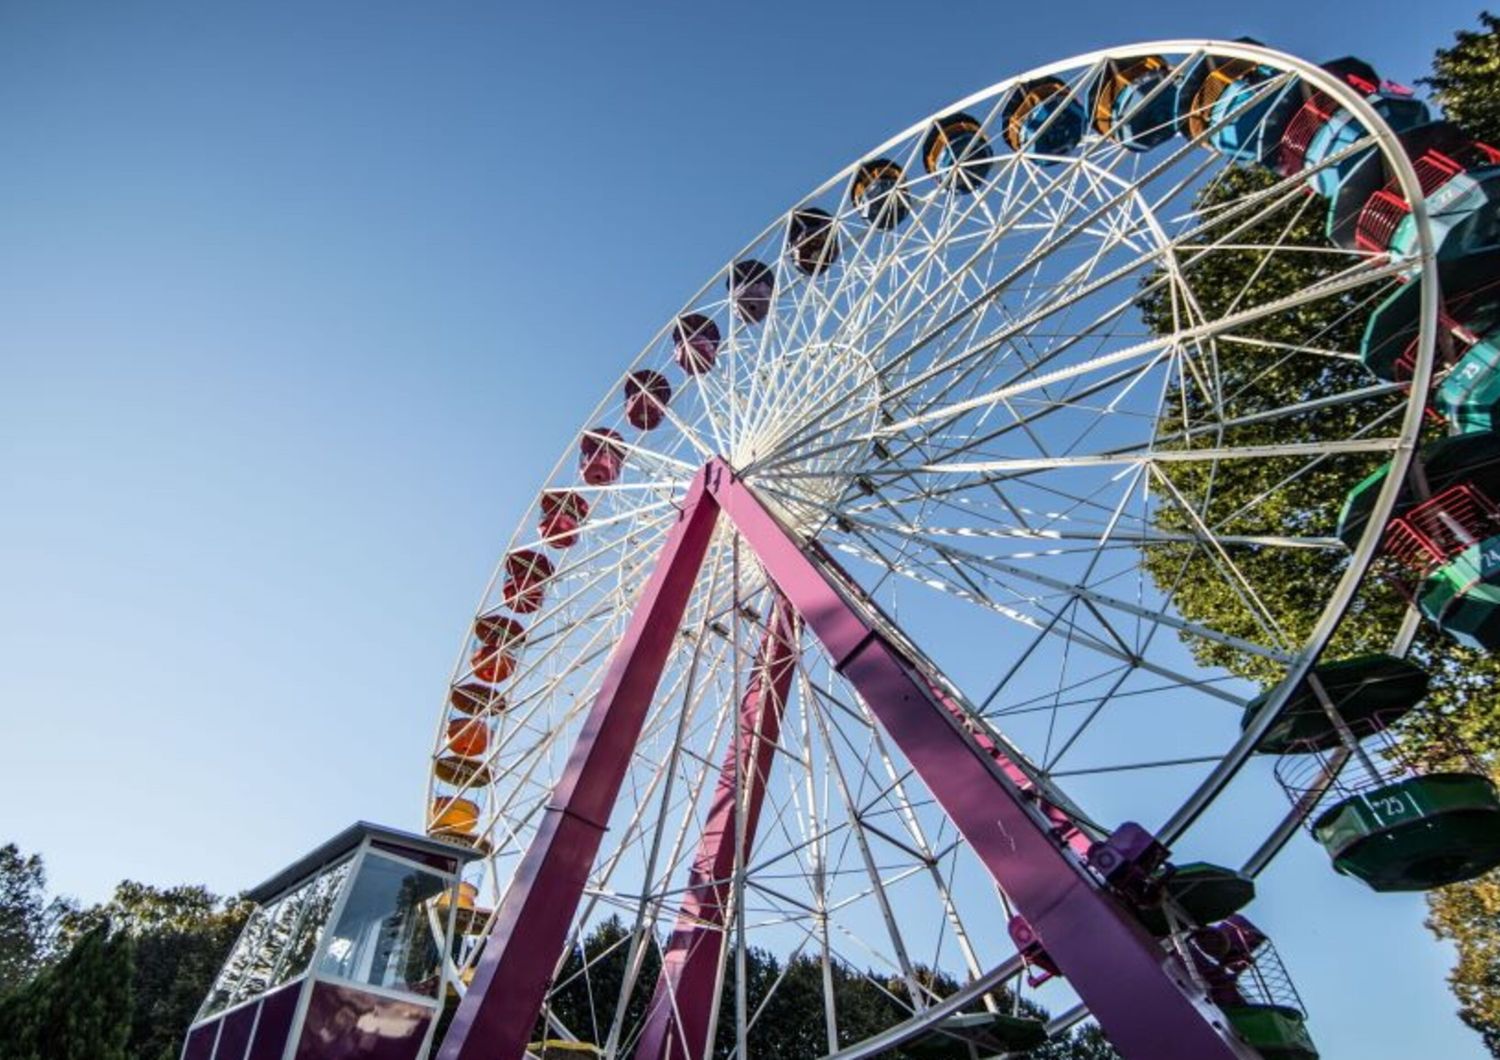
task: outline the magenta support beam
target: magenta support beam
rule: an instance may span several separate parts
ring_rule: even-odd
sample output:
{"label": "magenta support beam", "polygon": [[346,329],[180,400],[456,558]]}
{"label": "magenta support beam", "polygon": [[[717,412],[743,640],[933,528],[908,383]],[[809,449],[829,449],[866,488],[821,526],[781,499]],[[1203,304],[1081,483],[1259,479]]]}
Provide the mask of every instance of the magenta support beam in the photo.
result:
{"label": "magenta support beam", "polygon": [[829,577],[830,560],[816,562],[721,460],[710,465],[709,489],[786,599],[821,642],[841,674],[852,684],[979,858],[1025,919],[1117,1048],[1129,1060],[1249,1060],[1257,1055],[1226,1029],[1225,1019],[1183,968],[1081,864],[1074,851],[1056,833],[1056,823],[996,758],[999,748],[982,746],[912,660],[878,633],[869,605]]}
{"label": "magenta support beam", "polygon": [[[698,475],[619,644],[545,817],[502,901],[475,976],[441,1048],[438,1060],[519,1060],[524,1055],[657,685],[680,626],[721,507],[758,558],[793,613],[810,628],[1020,913],[1121,1053],[1131,1060],[1255,1060],[1182,966],[1083,866],[1077,853],[1084,843],[1063,812],[1046,804],[1017,763],[967,721],[967,714],[903,650],[880,634],[874,608],[828,558],[814,559],[721,460],[713,461]],[[722,917],[723,893],[706,886],[683,906],[716,936],[711,916]],[[732,795],[728,818],[705,836],[703,849],[734,851]],[[767,738],[763,713],[761,739],[754,745],[755,777],[763,777],[775,740]],[[721,951],[684,938],[683,974],[695,966],[698,951]],[[692,1018],[706,1021],[712,994]],[[705,881],[720,881],[728,874],[715,867]]]}
{"label": "magenta support beam", "polygon": [[[736,861],[736,834],[742,835],[741,864],[752,850],[796,660],[796,623],[791,607],[778,595],[739,711],[736,734],[725,754],[700,843],[690,870],[689,881],[635,1053],[635,1060],[702,1060],[708,1052],[724,929],[732,902],[731,877]],[[743,830],[738,820],[739,806],[744,805]]]}
{"label": "magenta support beam", "polygon": [[606,675],[542,821],[503,898],[474,977],[442,1045],[438,1060],[520,1060],[531,1038],[551,977],[560,959],[584,887],[672,645],[677,635],[714,528],[719,508],[705,497],[706,468],[691,486],[679,518],[636,605],[626,632],[612,653]]}
{"label": "magenta support beam", "polygon": [[1035,802],[1036,806],[1051,822],[1054,836],[1067,844],[1080,857],[1086,856],[1092,842],[1077,826],[1065,811],[1047,802],[1037,791],[1029,776],[1005,752],[982,727],[972,724],[967,713],[935,682],[928,680],[926,686],[930,694],[956,721],[1019,789]]}

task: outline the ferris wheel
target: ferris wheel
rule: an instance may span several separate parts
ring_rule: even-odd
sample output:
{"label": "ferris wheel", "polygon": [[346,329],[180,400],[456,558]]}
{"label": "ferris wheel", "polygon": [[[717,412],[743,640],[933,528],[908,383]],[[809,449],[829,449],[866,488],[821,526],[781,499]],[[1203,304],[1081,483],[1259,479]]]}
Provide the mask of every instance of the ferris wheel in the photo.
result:
{"label": "ferris wheel", "polygon": [[[451,959],[463,999],[440,1056],[681,1058],[754,1057],[770,1032],[809,1012],[802,1055],[971,1057],[1023,1051],[1090,1015],[1127,1057],[1316,1056],[1265,934],[1242,914],[1261,868],[1306,823],[1344,871],[1380,889],[1411,889],[1474,875],[1500,858],[1477,838],[1500,810],[1487,779],[1449,767],[1469,787],[1452,792],[1368,747],[1422,698],[1424,677],[1402,658],[1415,616],[1379,656],[1324,657],[1372,564],[1402,565],[1417,615],[1483,643],[1485,604],[1451,568],[1490,536],[1488,425],[1454,419],[1441,482],[1408,477],[1437,384],[1471,420],[1487,410],[1477,382],[1450,394],[1465,349],[1488,349],[1480,280],[1462,320],[1438,289],[1483,247],[1489,155],[1355,59],[1318,66],[1250,43],[1165,42],[1085,55],[1008,79],[906,127],[793,204],[702,285],[609,386],[521,519],[473,620],[439,722],[427,808],[428,832],[476,849]],[[1437,200],[1456,180],[1480,189],[1461,208]],[[1453,831],[1453,799],[1484,828]],[[1295,614],[1276,572],[1299,571]],[[1393,789],[1419,809],[1378,811]],[[1454,163],[1442,181],[1425,161],[1433,151]]]}

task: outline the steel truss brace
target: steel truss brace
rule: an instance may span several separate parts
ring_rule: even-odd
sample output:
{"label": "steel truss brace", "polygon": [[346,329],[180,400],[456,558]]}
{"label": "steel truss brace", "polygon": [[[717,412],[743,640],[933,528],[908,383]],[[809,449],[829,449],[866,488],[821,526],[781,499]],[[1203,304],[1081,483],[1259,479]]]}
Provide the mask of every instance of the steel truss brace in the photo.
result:
{"label": "steel truss brace", "polygon": [[[711,1004],[726,915],[728,866],[747,860],[794,660],[797,621],[817,638],[837,669],[863,700],[1121,1053],[1131,1060],[1250,1060],[1257,1055],[1239,1041],[1173,952],[1161,945],[1080,861],[1080,839],[999,748],[966,722],[966,714],[908,654],[883,634],[875,610],[826,556],[798,541],[723,460],[714,459],[699,472],[631,616],[539,828],[504,895],[473,979],[439,1052],[439,1060],[522,1060],[534,1030],[598,849],[721,511],[753,552],[775,587],[777,597],[724,766],[635,1060],[698,1060],[707,1055]],[[735,852],[734,836],[742,836],[747,849]]]}

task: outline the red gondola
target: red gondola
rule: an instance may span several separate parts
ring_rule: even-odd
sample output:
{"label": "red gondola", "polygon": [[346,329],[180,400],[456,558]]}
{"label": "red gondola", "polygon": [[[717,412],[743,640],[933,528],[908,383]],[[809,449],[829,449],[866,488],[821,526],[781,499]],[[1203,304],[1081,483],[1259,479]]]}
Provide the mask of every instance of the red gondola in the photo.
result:
{"label": "red gondola", "polygon": [[627,378],[624,387],[626,420],[633,426],[642,430],[652,430],[661,423],[672,394],[670,382],[659,373],[647,369],[631,373]]}
{"label": "red gondola", "polygon": [[589,514],[589,505],[582,495],[574,491],[558,490],[543,491],[540,499],[541,517],[539,528],[547,544],[557,548],[570,548],[577,542],[579,529]]}
{"label": "red gondola", "polygon": [[507,705],[504,696],[499,694],[494,688],[479,682],[469,682],[452,687],[449,694],[449,704],[453,709],[466,714],[477,714],[487,712],[496,713],[504,711]]}
{"label": "red gondola", "polygon": [[580,440],[580,466],[584,481],[591,486],[601,486],[611,484],[617,480],[623,467],[625,452],[622,435],[608,428],[596,427],[584,434]]}
{"label": "red gondola", "polygon": [[734,263],[727,285],[736,312],[745,323],[754,324],[762,322],[768,315],[774,291],[774,273],[770,266],[754,259],[746,259]]}
{"label": "red gondola", "polygon": [[513,673],[515,666],[514,657],[503,647],[481,643],[471,656],[470,663],[475,676],[481,681],[496,684],[504,681]]}
{"label": "red gondola", "polygon": [[721,338],[720,332],[713,320],[701,314],[689,313],[678,318],[674,326],[673,337],[676,360],[685,372],[695,375],[709,371],[713,366]]}
{"label": "red gondola", "polygon": [[475,637],[484,644],[494,647],[513,648],[525,640],[525,629],[520,622],[511,617],[497,614],[487,614],[476,619],[474,630]]}
{"label": "red gondola", "polygon": [[518,550],[507,557],[505,564],[507,578],[503,590],[503,596],[506,606],[519,613],[528,614],[537,611],[542,605],[544,594],[544,584],[554,573],[553,565],[546,556],[533,550]]}

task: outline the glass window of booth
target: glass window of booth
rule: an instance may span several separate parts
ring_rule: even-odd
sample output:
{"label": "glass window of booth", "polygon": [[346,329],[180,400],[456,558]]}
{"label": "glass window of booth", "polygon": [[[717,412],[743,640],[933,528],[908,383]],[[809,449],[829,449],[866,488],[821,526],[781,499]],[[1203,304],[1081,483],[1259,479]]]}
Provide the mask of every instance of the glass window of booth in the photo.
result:
{"label": "glass window of booth", "polygon": [[371,851],[363,862],[335,927],[332,931],[317,974],[428,997],[436,997],[441,967],[441,951],[427,912],[452,884],[444,877]]}
{"label": "glass window of booth", "polygon": [[344,859],[255,910],[230,953],[198,1016],[201,1021],[286,983],[306,971],[353,860]]}

